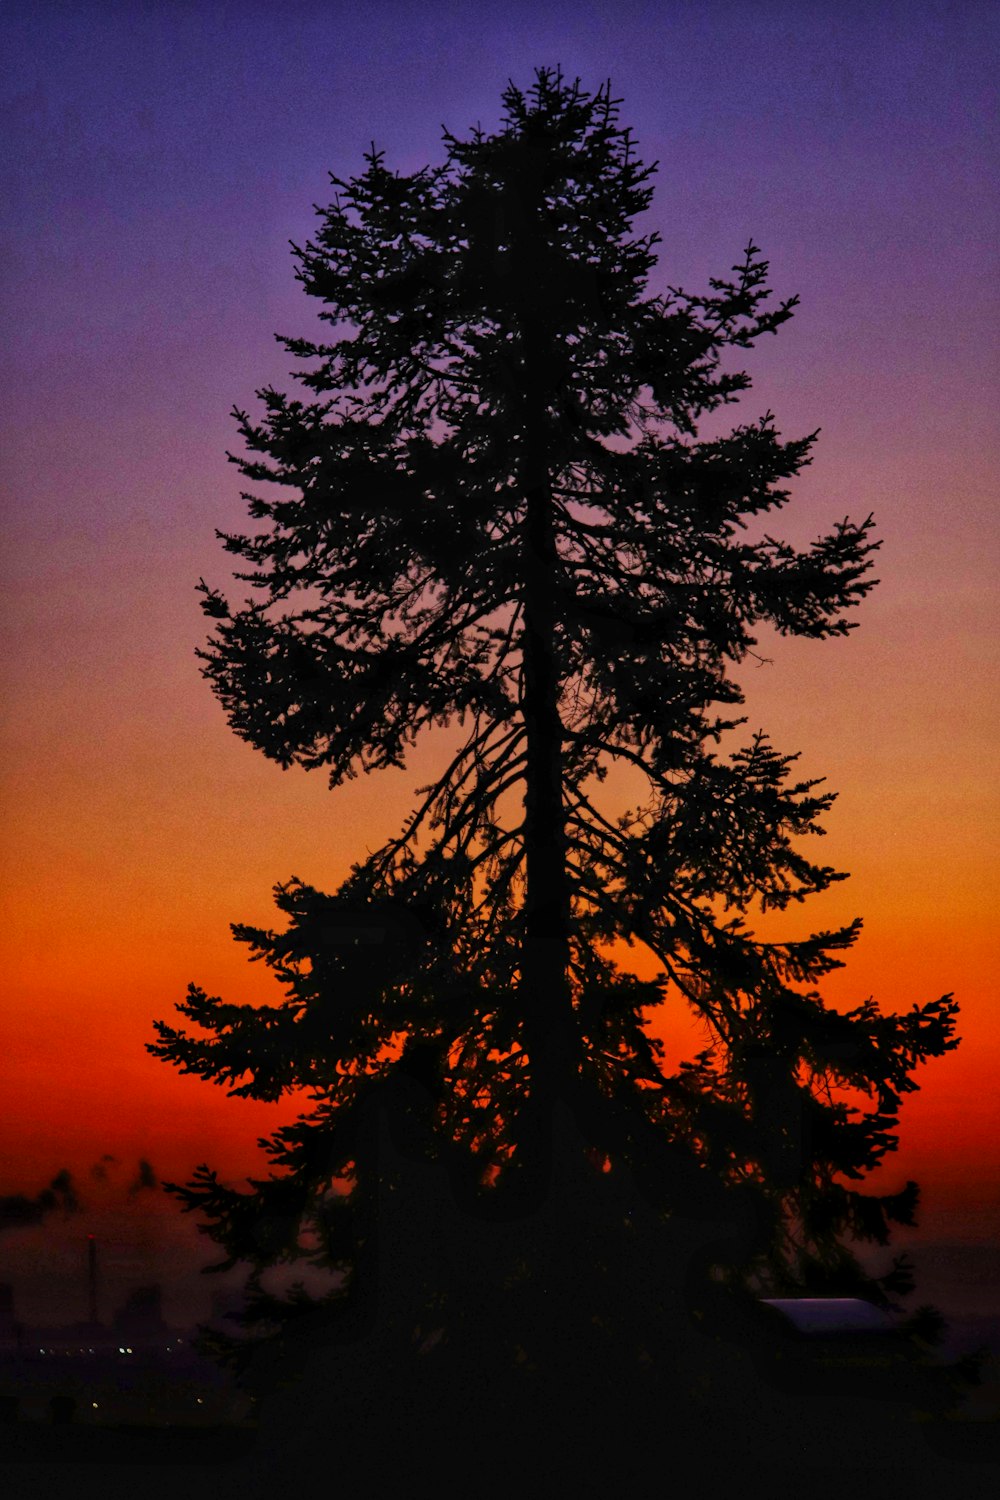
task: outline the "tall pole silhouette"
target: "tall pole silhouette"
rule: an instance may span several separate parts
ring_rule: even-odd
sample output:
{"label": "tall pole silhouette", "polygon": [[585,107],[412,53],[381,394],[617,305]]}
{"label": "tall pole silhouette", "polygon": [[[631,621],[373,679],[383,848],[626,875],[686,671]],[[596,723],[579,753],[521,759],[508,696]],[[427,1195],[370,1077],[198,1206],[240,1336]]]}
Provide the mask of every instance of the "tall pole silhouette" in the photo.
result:
{"label": "tall pole silhouette", "polygon": [[93,1235],[88,1235],[88,1281],[89,1303],[89,1322],[95,1325],[98,1321],[97,1300],[97,1268],[96,1243]]}

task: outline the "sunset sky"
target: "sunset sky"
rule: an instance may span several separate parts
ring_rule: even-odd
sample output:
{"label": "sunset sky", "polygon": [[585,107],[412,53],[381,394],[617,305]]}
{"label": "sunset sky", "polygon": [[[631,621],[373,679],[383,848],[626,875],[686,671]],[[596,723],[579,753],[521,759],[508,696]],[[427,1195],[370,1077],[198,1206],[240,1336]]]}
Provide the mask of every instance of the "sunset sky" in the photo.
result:
{"label": "sunset sky", "polygon": [[[195,582],[228,583],[229,564],[213,533],[243,524],[231,406],[253,407],[256,387],[291,384],[275,333],[308,334],[316,312],[295,281],[288,240],[304,241],[331,192],[327,174],[355,175],[372,139],[402,172],[442,160],[441,129],[495,128],[507,78],[528,87],[535,66],[558,65],[593,89],[609,77],[644,158],[660,162],[648,225],[663,236],[653,286],[704,290],[754,239],[769,259],[777,296],[801,295],[796,318],[746,359],[755,384],[733,421],[772,411],[785,436],[823,430],[781,529],[803,543],[844,515],[877,517],[880,582],[846,641],[762,643],[770,663],[743,671],[749,720],[839,792],[821,857],[853,875],[789,921],[813,927],[865,917],[865,933],[829,995],[901,1010],[953,990],[962,1005],[960,1049],[927,1066],[901,1117],[901,1149],[881,1174],[885,1184],[921,1180],[923,1237],[978,1245],[1000,1236],[1000,1010],[996,996],[997,322],[996,76],[1000,12],[991,4],[634,0],[456,0],[452,3],[111,3],[14,0],[3,20],[3,392],[0,449],[5,544],[2,567],[2,1006],[0,1193],[35,1192],[63,1166],[76,1175],[85,1209],[0,1240],[0,1280],[14,1281],[25,1318],[84,1316],[81,1243],[89,1229],[105,1247],[107,1297],[205,1258],[171,1200],[128,1187],[143,1156],[160,1176],[184,1179],[204,1159],[233,1180],[262,1165],[253,1142],[288,1110],[247,1104],[150,1058],[142,1048],[192,980],[233,1000],[274,998],[267,978],[230,939],[230,921],[272,922],[271,887],[294,874],[327,890],[398,828],[447,738],[427,739],[408,767],[329,791],[322,775],[283,771],[233,736],[192,654],[205,635]],[[664,1034],[679,1053],[694,1052],[699,1035],[682,1014],[664,1017]],[[89,1170],[107,1153],[117,1159],[101,1182]]]}

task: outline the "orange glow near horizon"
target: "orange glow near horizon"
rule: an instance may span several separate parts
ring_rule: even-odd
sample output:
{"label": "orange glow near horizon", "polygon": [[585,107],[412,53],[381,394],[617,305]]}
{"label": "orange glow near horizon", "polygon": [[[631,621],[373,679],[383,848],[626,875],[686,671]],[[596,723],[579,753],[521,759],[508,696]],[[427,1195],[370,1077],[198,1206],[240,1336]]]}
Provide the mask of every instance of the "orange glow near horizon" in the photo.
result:
{"label": "orange glow near horizon", "polygon": [[[331,891],[359,858],[395,833],[455,732],[434,731],[417,747],[406,770],[381,773],[329,792],[321,773],[282,772],[232,736],[191,658],[203,625],[178,586],[179,600],[162,599],[158,642],[168,675],[143,671],[149,643],[120,632],[101,647],[93,628],[94,670],[85,676],[72,653],[59,658],[37,594],[23,594],[24,647],[25,683],[7,752],[7,849],[13,852],[4,900],[4,978],[17,1007],[8,1013],[1,1114],[8,1135],[18,1139],[17,1188],[35,1189],[57,1165],[94,1160],[103,1152],[150,1155],[163,1175],[184,1178],[201,1159],[236,1177],[261,1167],[256,1139],[288,1116],[288,1108],[233,1101],[201,1080],[180,1077],[144,1052],[154,1017],[169,1020],[189,981],[239,1002],[274,999],[274,980],[229,936],[229,922],[276,923],[271,886],[294,875]],[[985,1183],[1000,1176],[994,1079],[1000,1066],[1000,1028],[990,982],[996,958],[996,892],[983,793],[988,723],[986,674],[954,680],[945,661],[934,661],[928,621],[918,613],[891,607],[893,569],[859,616],[861,628],[843,643],[769,643],[770,666],[746,671],[748,733],[762,725],[780,750],[800,750],[803,776],[826,775],[838,794],[823,841],[807,841],[812,856],[852,873],[850,879],[768,924],[791,935],[864,917],[863,936],[823,990],[839,1006],[874,996],[883,1009],[905,1009],[951,991],[959,999],[961,1047],[924,1067],[901,1115],[901,1149],[880,1171],[892,1182],[913,1174],[925,1181],[925,1213],[981,1225],[997,1217]],[[667,1007],[656,1023],[672,1057],[691,1056],[702,1042],[690,1015]],[[919,659],[937,712],[919,726],[907,678]],[[612,776],[602,790],[605,805],[618,810],[637,801],[636,780]],[[45,758],[35,752],[46,716],[62,725]],[[194,572],[194,546],[175,561],[170,574]],[[44,652],[48,697],[33,690]],[[40,1107],[39,1080],[59,1079]],[[630,961],[646,974],[650,958],[636,949]]]}

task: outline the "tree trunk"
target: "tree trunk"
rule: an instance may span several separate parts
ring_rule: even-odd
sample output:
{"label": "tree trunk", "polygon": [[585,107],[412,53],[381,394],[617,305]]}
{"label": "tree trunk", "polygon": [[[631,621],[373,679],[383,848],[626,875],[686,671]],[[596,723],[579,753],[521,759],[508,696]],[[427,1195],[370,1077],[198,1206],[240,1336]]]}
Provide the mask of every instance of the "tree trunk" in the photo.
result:
{"label": "tree trunk", "polygon": [[525,856],[527,883],[521,987],[526,1046],[529,1054],[534,1121],[549,1141],[551,1105],[566,1092],[573,1063],[571,1048],[571,1010],[569,980],[569,907],[562,786],[562,726],[559,710],[559,678],[555,647],[555,573],[557,560],[548,483],[539,479],[537,468],[527,492],[524,552],[523,714],[527,731],[527,760],[525,782]]}

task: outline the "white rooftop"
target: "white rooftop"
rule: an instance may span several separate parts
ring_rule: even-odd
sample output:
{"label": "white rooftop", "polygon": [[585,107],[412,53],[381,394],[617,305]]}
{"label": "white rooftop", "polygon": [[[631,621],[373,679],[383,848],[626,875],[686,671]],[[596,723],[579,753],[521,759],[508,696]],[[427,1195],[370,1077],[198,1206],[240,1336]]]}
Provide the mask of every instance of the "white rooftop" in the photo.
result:
{"label": "white rooftop", "polygon": [[857,1298],[769,1298],[761,1300],[763,1305],[774,1309],[791,1323],[799,1332],[810,1334],[845,1332],[891,1332],[895,1324],[887,1312],[873,1304]]}

